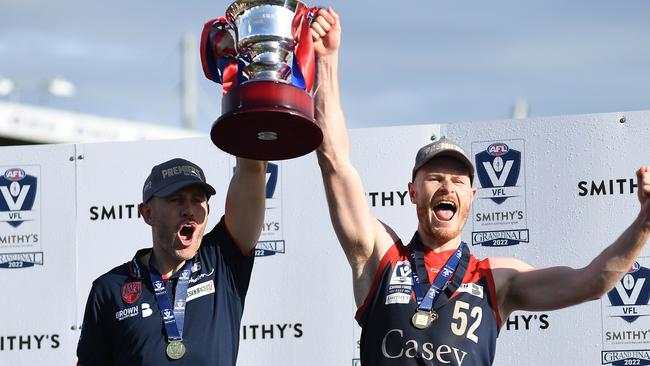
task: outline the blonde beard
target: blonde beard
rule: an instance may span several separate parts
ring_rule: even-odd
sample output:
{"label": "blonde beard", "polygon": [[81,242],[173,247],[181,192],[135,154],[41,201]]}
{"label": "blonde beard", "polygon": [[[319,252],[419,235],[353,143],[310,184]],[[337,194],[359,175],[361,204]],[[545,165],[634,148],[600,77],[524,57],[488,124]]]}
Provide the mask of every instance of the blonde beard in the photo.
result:
{"label": "blonde beard", "polygon": [[[460,220],[460,224],[458,227],[450,228],[440,228],[432,226],[431,223],[432,221],[429,216],[429,211],[427,207],[427,211],[424,214],[427,220],[426,233],[431,236],[434,244],[443,244],[448,242],[461,236],[463,229],[467,222],[468,214],[468,210],[464,210],[464,212],[456,213],[460,215],[457,220]],[[419,216],[420,224],[422,221]]]}

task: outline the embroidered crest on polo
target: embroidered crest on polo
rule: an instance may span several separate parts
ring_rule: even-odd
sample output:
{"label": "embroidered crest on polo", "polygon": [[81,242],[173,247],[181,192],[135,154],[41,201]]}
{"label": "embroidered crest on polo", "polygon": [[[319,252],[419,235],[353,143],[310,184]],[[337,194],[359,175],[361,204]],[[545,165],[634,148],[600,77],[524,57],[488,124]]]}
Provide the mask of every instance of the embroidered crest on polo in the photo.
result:
{"label": "embroidered crest on polo", "polygon": [[138,281],[131,282],[125,283],[122,287],[121,292],[122,300],[128,304],[134,304],[140,297],[142,293],[142,282]]}

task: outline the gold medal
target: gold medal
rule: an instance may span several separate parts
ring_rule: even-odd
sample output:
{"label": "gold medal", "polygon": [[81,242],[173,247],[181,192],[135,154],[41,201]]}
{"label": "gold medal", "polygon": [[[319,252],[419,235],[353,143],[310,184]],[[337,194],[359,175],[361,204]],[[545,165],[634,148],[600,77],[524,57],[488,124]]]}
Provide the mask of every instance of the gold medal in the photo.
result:
{"label": "gold medal", "polygon": [[173,360],[177,360],[183,357],[186,351],[186,348],[183,343],[179,340],[173,340],[167,345],[166,349],[166,353],[169,358]]}
{"label": "gold medal", "polygon": [[430,312],[422,311],[417,311],[413,316],[411,320],[414,327],[418,329],[428,329],[431,325],[438,317],[437,313],[434,311]]}

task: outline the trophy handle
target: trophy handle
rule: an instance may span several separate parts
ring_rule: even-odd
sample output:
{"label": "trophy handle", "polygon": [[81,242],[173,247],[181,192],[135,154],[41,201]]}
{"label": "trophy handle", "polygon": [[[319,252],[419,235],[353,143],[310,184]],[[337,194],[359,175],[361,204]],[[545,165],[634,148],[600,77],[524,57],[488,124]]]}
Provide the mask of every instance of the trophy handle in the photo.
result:
{"label": "trophy handle", "polygon": [[[202,33],[200,50],[201,56],[202,66],[205,76],[209,79],[224,86],[224,93],[227,93],[226,86],[234,85],[237,73],[232,71],[237,69],[237,64],[236,60],[237,52],[235,40],[236,36],[235,31],[225,18],[221,17],[210,20],[205,23]],[[224,68],[232,70],[224,73]]]}

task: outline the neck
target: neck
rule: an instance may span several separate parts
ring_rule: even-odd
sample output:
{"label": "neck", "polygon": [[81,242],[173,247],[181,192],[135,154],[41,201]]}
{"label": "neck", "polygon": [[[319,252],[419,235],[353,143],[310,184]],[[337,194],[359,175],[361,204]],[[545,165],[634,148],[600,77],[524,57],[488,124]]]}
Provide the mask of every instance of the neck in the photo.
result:
{"label": "neck", "polygon": [[426,246],[433,250],[436,254],[444,251],[457,249],[461,243],[461,239],[460,235],[457,236],[449,240],[437,237],[426,231],[418,227],[418,234],[422,243]]}
{"label": "neck", "polygon": [[[186,261],[184,260],[175,260],[167,257],[159,250],[154,246],[151,254],[153,257],[152,263],[156,270],[158,270],[161,275],[167,277],[171,277],[172,275],[183,267]],[[149,263],[149,258],[148,260],[144,263]]]}

